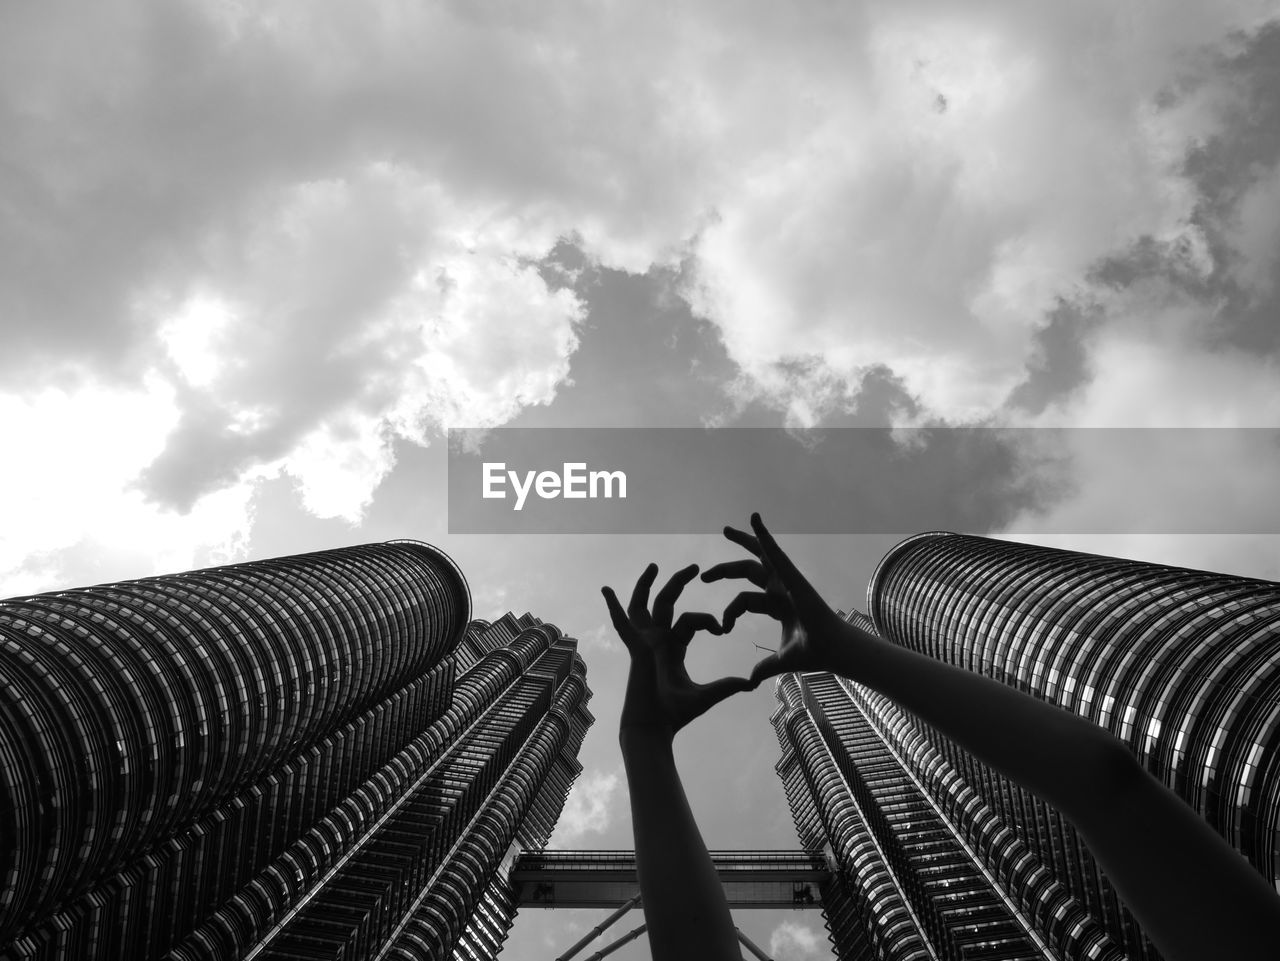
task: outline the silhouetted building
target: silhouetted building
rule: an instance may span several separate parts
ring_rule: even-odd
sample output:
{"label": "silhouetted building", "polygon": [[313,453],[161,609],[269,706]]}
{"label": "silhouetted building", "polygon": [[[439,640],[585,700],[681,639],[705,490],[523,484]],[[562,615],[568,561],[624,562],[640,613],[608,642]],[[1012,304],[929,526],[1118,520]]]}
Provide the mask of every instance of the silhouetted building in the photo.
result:
{"label": "silhouetted building", "polygon": [[[1273,884],[1277,875],[1277,829],[1280,825],[1280,584],[955,534],[924,534],[900,543],[882,559],[868,589],[870,615],[846,615],[891,641],[1001,681],[1095,721],[1125,741],[1144,765],[1192,805]],[[849,911],[827,914],[832,937],[843,956],[856,957],[858,938],[871,939],[884,957],[912,957],[925,940],[940,957],[959,957],[947,943],[954,925],[969,931],[966,908],[996,899],[1041,957],[1102,959],[1158,957],[1069,823],[1054,810],[869,689],[826,674],[781,678],[775,723],[784,747],[779,769],[805,846],[830,845],[849,893]],[[974,895],[951,899],[954,892],[972,883]],[[949,899],[962,907],[947,916]]]}
{"label": "silhouetted building", "polygon": [[0,616],[0,958],[285,958],[442,957],[438,947],[486,937],[492,875],[511,846],[549,833],[577,768],[575,754],[589,720],[584,672],[571,640],[529,616],[467,626],[471,601],[464,578],[444,553],[419,542],[393,541],[2,601]]}

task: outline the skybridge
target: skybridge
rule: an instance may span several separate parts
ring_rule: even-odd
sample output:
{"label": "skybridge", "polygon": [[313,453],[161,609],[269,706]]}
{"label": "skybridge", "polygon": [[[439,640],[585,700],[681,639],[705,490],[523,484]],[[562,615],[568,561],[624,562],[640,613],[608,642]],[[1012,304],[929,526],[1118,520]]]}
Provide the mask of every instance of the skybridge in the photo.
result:
{"label": "skybridge", "polygon": [[[612,908],[616,909],[555,961],[569,961],[621,917],[641,903],[633,850],[607,851],[539,851],[520,854],[514,860],[509,876],[519,907],[568,908]],[[822,909],[821,893],[832,875],[824,854],[802,851],[761,850],[757,851],[713,851],[709,853],[731,909],[769,908]],[[647,925],[638,925],[584,961],[598,961],[644,933]],[[758,961],[769,961],[768,956],[739,930],[737,935],[744,948]]]}
{"label": "skybridge", "polygon": [[[639,896],[634,851],[543,851],[523,853],[515,859],[510,877],[517,894],[519,907],[572,908],[608,908],[622,906]],[[831,875],[823,855],[804,851],[715,851],[709,852],[731,908],[822,908],[820,890]]]}

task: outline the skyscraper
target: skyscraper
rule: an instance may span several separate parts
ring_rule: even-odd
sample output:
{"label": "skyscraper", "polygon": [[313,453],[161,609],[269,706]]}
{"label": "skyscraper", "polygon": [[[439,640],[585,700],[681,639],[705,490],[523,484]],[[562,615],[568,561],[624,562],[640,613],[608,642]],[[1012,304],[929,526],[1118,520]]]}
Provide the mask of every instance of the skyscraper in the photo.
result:
{"label": "skyscraper", "polygon": [[[936,658],[979,672],[1093,720],[1123,739],[1146,767],[1192,805],[1270,881],[1277,881],[1277,830],[1280,826],[1280,585],[1270,582],[953,534],[926,534],[908,539],[886,554],[870,581],[867,615],[847,615],[869,631]],[[852,955],[854,937],[926,939],[941,956],[947,956],[942,924],[928,919],[959,885],[939,883],[950,870],[985,879],[978,901],[994,896],[1041,956],[1069,958],[1158,957],[1070,825],[1054,810],[869,689],[826,675],[792,675],[779,682],[775,724],[784,747],[779,769],[806,845],[828,843],[862,913],[849,925],[840,916],[828,919],[837,948]],[[914,842],[925,822],[936,828],[937,848]],[[951,916],[962,928],[969,924],[962,909]]]}
{"label": "skyscraper", "polygon": [[778,766],[802,843],[811,850],[826,849],[835,866],[829,890],[821,892],[831,938],[841,959],[993,959],[1025,961],[1050,957],[1031,922],[977,859],[961,828],[918,776],[914,762],[936,762],[926,741],[901,737],[901,716],[888,721],[876,711],[893,710],[888,701],[867,702],[876,695],[828,673],[784,674],[776,688],[781,705],[772,717],[783,751]]}
{"label": "skyscraper", "polygon": [[572,640],[529,616],[467,626],[470,603],[465,579],[443,552],[417,542],[395,541],[0,601],[0,958],[441,957],[440,949],[505,936],[501,891],[491,879],[511,847],[549,834],[577,768],[575,756],[589,720],[584,670]]}

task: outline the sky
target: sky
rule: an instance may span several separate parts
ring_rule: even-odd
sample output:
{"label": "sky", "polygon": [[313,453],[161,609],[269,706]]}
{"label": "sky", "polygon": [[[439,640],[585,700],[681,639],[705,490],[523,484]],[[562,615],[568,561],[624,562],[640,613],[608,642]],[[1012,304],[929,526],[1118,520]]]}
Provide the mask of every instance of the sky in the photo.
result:
{"label": "sky", "polygon": [[[584,768],[552,843],[563,848],[631,848],[630,821],[615,733],[627,658],[609,626],[598,586],[627,590],[650,559],[666,571],[737,555],[714,535],[460,535],[447,530],[445,432],[449,427],[1280,427],[1280,3],[1248,1],[1146,3],[738,2],[540,4],[182,0],[21,1],[0,2],[0,420],[8,451],[0,467],[0,597],[398,537],[437,543],[462,565],[478,617],[530,610],[581,641],[597,720],[580,755]],[[972,532],[1280,580],[1280,542],[1259,530],[1280,484],[1280,450],[1237,430],[1207,456],[1193,448],[1129,452],[1062,440],[1038,498],[973,519]],[[764,687],[733,698],[678,736],[677,762],[711,848],[794,848]],[[870,572],[897,535],[783,535],[783,543],[834,606],[861,606]],[[829,957],[816,913],[742,912],[740,926],[778,961]],[[558,955],[604,912],[527,912],[519,918],[503,958],[525,961]],[[775,632],[748,621],[727,638],[700,638],[690,658],[695,678],[745,672]],[[687,591],[689,608],[718,611],[735,589],[701,584]],[[1190,515],[1223,535],[1149,534]],[[983,476],[947,463],[960,490]],[[643,938],[612,957],[647,958]]]}

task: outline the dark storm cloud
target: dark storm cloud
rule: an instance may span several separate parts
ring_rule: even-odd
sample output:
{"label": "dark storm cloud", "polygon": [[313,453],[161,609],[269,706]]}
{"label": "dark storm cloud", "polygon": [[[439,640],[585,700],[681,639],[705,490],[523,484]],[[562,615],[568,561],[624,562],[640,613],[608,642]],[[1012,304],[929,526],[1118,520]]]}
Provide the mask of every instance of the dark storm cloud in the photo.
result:
{"label": "dark storm cloud", "polygon": [[1027,377],[1010,394],[1005,405],[1034,415],[1042,414],[1052,401],[1060,400],[1088,382],[1090,375],[1086,346],[1089,334],[1101,320],[1096,312],[1061,299],[1057,306],[1048,314],[1047,323],[1037,331],[1034,338],[1035,350],[1027,366]]}
{"label": "dark storm cloud", "polygon": [[[1232,94],[1220,133],[1193,149],[1187,159],[1185,171],[1201,192],[1202,200],[1196,219],[1205,225],[1213,251],[1223,266],[1212,276],[1210,295],[1224,302],[1210,336],[1213,341],[1251,351],[1280,353],[1280,235],[1272,233],[1267,249],[1242,253],[1231,241],[1247,211],[1241,208],[1250,202],[1250,191],[1264,179],[1278,177],[1280,161],[1280,21],[1272,21],[1251,34],[1237,35],[1234,52],[1224,57],[1218,66]],[[1241,281],[1235,267],[1250,256],[1269,281],[1261,286]]]}
{"label": "dark storm cloud", "polygon": [[[1121,292],[1141,285],[1198,304],[1213,321],[1202,324],[1200,333],[1207,346],[1273,354],[1280,350],[1280,233],[1274,228],[1256,237],[1247,236],[1241,225],[1251,216],[1280,222],[1280,198],[1273,190],[1256,193],[1280,175],[1280,21],[1271,21],[1251,33],[1239,33],[1197,73],[1168,89],[1162,97],[1163,110],[1175,108],[1180,102],[1209,86],[1221,102],[1214,133],[1189,147],[1180,168],[1196,194],[1190,223],[1202,233],[1205,252],[1197,251],[1187,235],[1169,241],[1143,235],[1124,250],[1100,259],[1090,270],[1088,280],[1108,290]],[[1268,205],[1271,210],[1251,210],[1253,205]]]}
{"label": "dark storm cloud", "polygon": [[509,425],[513,427],[627,425],[694,426],[731,409],[725,388],[738,373],[736,365],[728,358],[716,327],[692,315],[686,303],[670,292],[678,269],[658,266],[643,274],[633,274],[594,264],[571,237],[558,244],[541,266],[549,284],[569,286],[586,307],[586,317],[579,330],[579,343],[570,361],[569,377],[550,404],[528,407]]}
{"label": "dark storm cloud", "polygon": [[776,362],[775,369],[783,384],[770,392],[745,382],[743,371],[728,355],[719,327],[694,314],[680,294],[694,263],[688,256],[673,266],[655,266],[641,276],[593,264],[574,238],[564,238],[539,265],[549,286],[568,286],[587,307],[587,318],[580,329],[579,345],[570,362],[570,377],[550,404],[527,408],[507,426],[704,426],[783,427],[795,397],[808,401],[817,427],[884,427],[903,415],[914,417],[921,411],[900,378],[884,365],[871,365],[857,380],[832,370],[819,355],[794,355]]}

